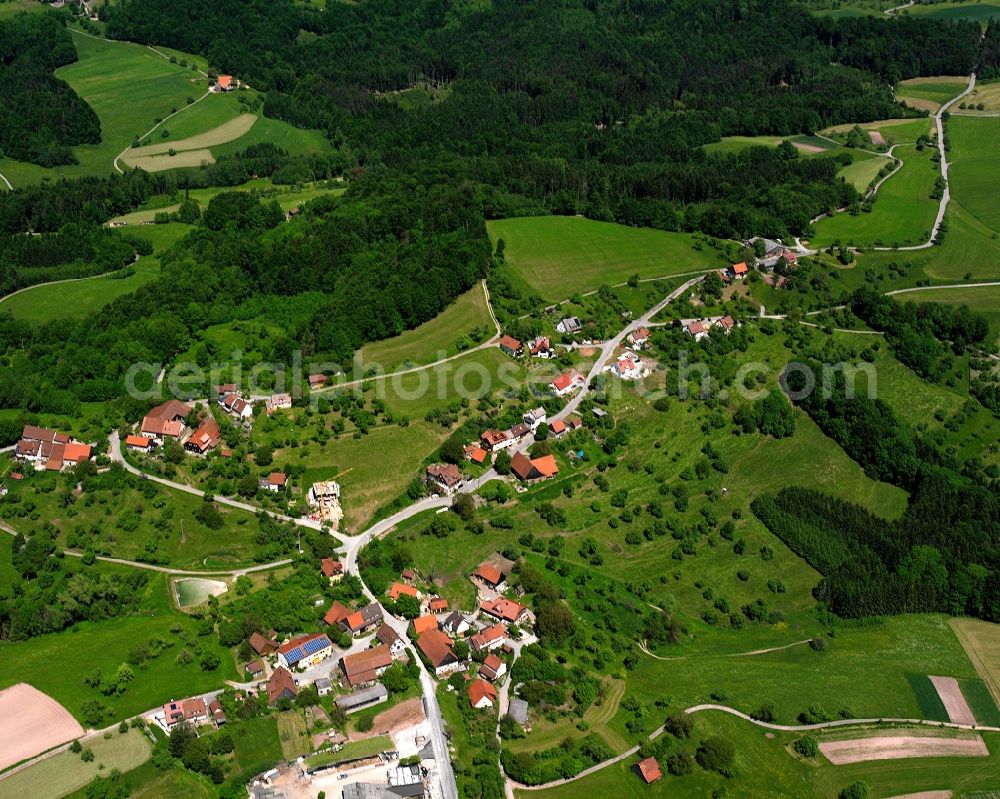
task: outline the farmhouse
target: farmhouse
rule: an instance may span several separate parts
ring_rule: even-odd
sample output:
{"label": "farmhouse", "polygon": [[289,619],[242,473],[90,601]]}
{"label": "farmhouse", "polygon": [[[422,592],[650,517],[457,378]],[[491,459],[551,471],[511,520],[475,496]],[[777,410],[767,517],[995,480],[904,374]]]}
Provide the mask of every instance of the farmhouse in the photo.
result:
{"label": "farmhouse", "polygon": [[393,582],[388,592],[390,599],[395,602],[403,595],[407,595],[417,599],[420,597],[420,593],[415,587],[399,582]]}
{"label": "farmhouse", "polygon": [[549,428],[550,434],[557,437],[565,433],[567,428],[566,423],[562,420],[555,420],[549,424]]}
{"label": "farmhouse", "polygon": [[557,331],[565,335],[571,335],[579,332],[582,328],[582,324],[579,318],[575,317],[568,317],[561,320],[556,326]]}
{"label": "farmhouse", "polygon": [[316,373],[308,375],[307,379],[310,389],[317,389],[323,387],[327,381],[326,375],[319,373]]}
{"label": "farmhouse", "polygon": [[436,617],[432,614],[426,614],[418,617],[412,620],[414,633],[418,636],[428,631],[438,629],[438,623]]}
{"label": "farmhouse", "polygon": [[427,466],[426,475],[426,482],[431,489],[438,493],[449,495],[462,486],[463,480],[462,474],[455,464],[442,464],[438,463]]}
{"label": "farmhouse", "polygon": [[334,601],[324,616],[323,620],[326,625],[331,626],[336,626],[340,627],[345,620],[352,614],[352,610],[338,601]]}
{"label": "farmhouse", "polygon": [[503,677],[507,671],[507,667],[497,654],[491,652],[484,660],[478,672],[480,676],[493,682],[495,682]]}
{"label": "farmhouse", "polygon": [[427,659],[434,671],[435,675],[439,677],[457,667],[459,662],[452,649],[451,640],[442,631],[435,629],[423,633],[418,637],[417,646]]}
{"label": "farmhouse", "polygon": [[266,688],[270,705],[275,705],[283,698],[294,699],[297,694],[297,689],[295,681],[290,671],[283,667],[278,667],[273,672],[267,683]]}
{"label": "farmhouse", "polygon": [[485,585],[494,590],[499,592],[504,590],[506,586],[506,575],[496,566],[491,563],[485,562],[480,564],[473,573],[473,577],[482,581]]}
{"label": "farmhouse", "polygon": [[202,455],[217,445],[221,436],[221,432],[218,424],[214,417],[209,415],[189,437],[184,443],[185,449]]}
{"label": "farmhouse", "polygon": [[216,80],[214,87],[216,91],[223,92],[229,92],[233,90],[234,86],[234,82],[232,76],[228,75],[219,75]]}
{"label": "farmhouse", "polygon": [[328,579],[331,584],[337,582],[342,579],[344,572],[344,568],[343,563],[337,560],[328,557],[321,560],[321,571]]}
{"label": "farmhouse", "polygon": [[484,651],[492,651],[501,647],[505,643],[506,633],[502,623],[498,623],[484,629],[472,636],[471,641],[471,646],[473,650],[477,652]]}
{"label": "farmhouse", "polygon": [[322,633],[297,637],[277,649],[277,656],[279,664],[289,669],[296,667],[307,668],[314,666],[332,655],[332,643],[328,637]]}
{"label": "farmhouse", "polygon": [[448,634],[453,637],[459,637],[465,634],[471,627],[469,620],[463,614],[456,610],[451,613],[441,625],[442,629]]}
{"label": "farmhouse", "polygon": [[219,399],[218,404],[232,416],[237,419],[245,419],[250,418],[253,414],[253,406],[248,402],[234,393],[230,393]]}
{"label": "farmhouse", "polygon": [[541,337],[529,342],[529,352],[532,357],[547,359],[554,357],[555,353],[551,345],[549,337]]}
{"label": "farmhouse", "polygon": [[523,482],[533,482],[548,479],[558,474],[558,467],[554,458],[551,454],[532,459],[522,452],[516,452],[511,461],[511,471]]}
{"label": "farmhouse", "polygon": [[528,608],[514,601],[502,596],[500,596],[492,600],[484,600],[480,601],[480,610],[486,614],[505,622],[512,623],[519,622],[527,616],[528,612]]}
{"label": "farmhouse", "polygon": [[685,333],[694,338],[695,342],[699,342],[708,336],[708,332],[704,324],[700,320],[695,320],[684,326]]}
{"label": "farmhouse", "polygon": [[245,671],[250,674],[253,679],[260,679],[265,673],[265,668],[263,662],[260,660],[253,660],[246,664]]}
{"label": "farmhouse", "polygon": [[256,651],[258,655],[265,656],[274,652],[277,648],[276,642],[267,638],[259,632],[255,632],[250,635],[249,642],[250,646]]}
{"label": "farmhouse", "polygon": [[401,656],[405,650],[405,646],[402,640],[392,627],[383,623],[378,629],[375,634],[375,638],[382,644],[388,646],[393,657],[397,658]]}
{"label": "farmhouse", "polygon": [[471,706],[476,709],[492,708],[497,698],[496,690],[492,684],[481,678],[475,678],[469,682],[467,690]]}
{"label": "farmhouse", "polygon": [[504,335],[499,342],[499,348],[506,354],[512,357],[521,357],[524,353],[524,349],[521,341],[508,335]]}
{"label": "farmhouse", "polygon": [[90,460],[92,453],[92,446],[77,441],[64,434],[44,428],[27,425],[23,428],[21,438],[16,444],[14,453],[16,458],[21,461],[34,464],[36,470],[58,471]]}
{"label": "farmhouse", "polygon": [[382,623],[383,619],[381,608],[377,603],[372,603],[351,614],[341,623],[341,628],[355,636],[359,635],[376,626]]}
{"label": "farmhouse", "polygon": [[481,441],[483,446],[487,451],[496,452],[514,446],[517,442],[515,438],[507,431],[493,430],[487,430],[481,436]]}
{"label": "farmhouse", "polygon": [[273,394],[265,400],[265,411],[269,414],[280,409],[290,409],[292,406],[292,399],[290,394],[286,393]]}
{"label": "farmhouse", "polygon": [[163,438],[180,438],[185,426],[185,420],[192,411],[192,407],[177,400],[172,399],[150,410],[143,420],[140,427],[142,434],[150,437],[162,444]]}
{"label": "farmhouse", "polygon": [[388,691],[380,682],[370,687],[358,690],[350,694],[338,697],[334,703],[346,713],[353,713],[384,702],[388,700]]}
{"label": "farmhouse", "polygon": [[586,379],[579,373],[570,373],[568,372],[561,375],[549,383],[550,389],[560,398],[572,393],[583,387],[586,383]]}
{"label": "farmhouse", "polygon": [[204,698],[199,697],[176,702],[167,703],[163,707],[166,725],[170,727],[183,721],[197,724],[208,720],[208,709]]}
{"label": "farmhouse", "polygon": [[260,488],[273,492],[277,492],[285,487],[287,482],[287,475],[281,472],[271,472],[268,477],[260,479]]}
{"label": "farmhouse", "polygon": [[126,436],[125,442],[126,448],[133,451],[146,452],[150,451],[153,444],[153,440],[145,436],[131,434]]}
{"label": "farmhouse", "polygon": [[428,603],[428,611],[431,613],[437,614],[445,612],[449,609],[449,604],[448,600],[442,597],[437,596],[430,599]]}
{"label": "farmhouse", "polygon": [[349,686],[353,688],[375,682],[380,675],[393,663],[389,646],[381,645],[371,649],[342,657],[340,663],[341,669]]}
{"label": "farmhouse", "polygon": [[650,784],[662,778],[662,772],[657,760],[651,756],[638,763],[636,767],[639,774],[646,784]]}

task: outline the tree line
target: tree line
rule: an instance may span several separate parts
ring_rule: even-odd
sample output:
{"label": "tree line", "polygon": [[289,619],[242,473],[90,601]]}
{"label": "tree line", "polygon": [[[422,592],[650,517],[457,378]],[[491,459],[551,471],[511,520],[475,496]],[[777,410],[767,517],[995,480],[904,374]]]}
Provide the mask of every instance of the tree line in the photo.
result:
{"label": "tree line", "polygon": [[77,163],[70,148],[75,145],[100,143],[101,131],[99,119],[87,103],[65,82],[55,77],[54,70],[77,61],[77,54],[69,33],[60,19],[54,15],[21,15],[0,22],[0,152],[7,157],[38,164],[44,167]]}

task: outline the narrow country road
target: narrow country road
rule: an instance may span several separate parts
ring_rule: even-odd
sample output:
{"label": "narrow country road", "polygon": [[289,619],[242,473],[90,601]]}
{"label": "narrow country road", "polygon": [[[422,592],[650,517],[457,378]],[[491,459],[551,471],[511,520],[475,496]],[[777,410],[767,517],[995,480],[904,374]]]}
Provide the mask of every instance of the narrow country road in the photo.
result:
{"label": "narrow country road", "polygon": [[886,292],[886,296],[890,296],[914,292],[939,290],[960,289],[983,287],[1000,286],[1000,281],[991,281],[989,282],[979,282],[958,284],[936,285],[921,286],[899,289]]}
{"label": "narrow country road", "polygon": [[124,267],[100,274],[77,278],[73,278],[51,281],[35,284],[18,289],[0,298],[0,305],[13,297],[25,292],[49,286],[97,279],[112,276],[128,268],[135,263],[136,257],[131,264]]}
{"label": "narrow country road", "polygon": [[13,191],[13,187],[7,177],[0,172],[0,180],[6,185],[8,190]]}

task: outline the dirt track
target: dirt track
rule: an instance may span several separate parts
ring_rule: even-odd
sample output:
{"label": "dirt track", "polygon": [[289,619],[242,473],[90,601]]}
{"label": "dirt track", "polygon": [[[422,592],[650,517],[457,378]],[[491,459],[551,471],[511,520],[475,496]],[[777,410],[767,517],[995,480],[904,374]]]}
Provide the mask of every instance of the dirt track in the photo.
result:
{"label": "dirt track", "polygon": [[83,735],[84,730],[65,708],[50,697],[25,683],[20,683],[0,692],[0,770],[38,755],[47,750]]}
{"label": "dirt track", "polygon": [[421,698],[413,698],[403,702],[376,715],[372,729],[366,733],[352,732],[348,740],[357,740],[381,734],[392,734],[406,728],[414,726],[425,719]]}
{"label": "dirt track", "polygon": [[904,735],[887,735],[837,741],[824,741],[819,744],[820,751],[834,766],[867,761],[924,757],[958,757],[989,756],[989,751],[980,736],[956,738],[948,737]]}
{"label": "dirt track", "polygon": [[976,724],[976,720],[956,680],[949,677],[930,676],[929,678],[936,690],[948,714],[949,720],[955,723],[972,725]]}

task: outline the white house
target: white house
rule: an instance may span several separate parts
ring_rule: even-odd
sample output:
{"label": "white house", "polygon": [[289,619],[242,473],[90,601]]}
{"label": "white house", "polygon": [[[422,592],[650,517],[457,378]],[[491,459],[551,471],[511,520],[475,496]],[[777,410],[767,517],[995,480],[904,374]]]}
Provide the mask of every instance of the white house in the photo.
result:
{"label": "white house", "polygon": [[611,369],[614,374],[620,378],[626,380],[633,380],[640,379],[644,373],[644,364],[638,356],[629,351],[625,351],[619,357]]}
{"label": "white house", "polygon": [[586,382],[585,378],[579,373],[567,373],[561,375],[550,383],[549,386],[556,395],[561,398],[578,390],[584,386]]}
{"label": "white house", "polygon": [[578,332],[582,329],[582,324],[579,318],[575,317],[568,317],[561,320],[556,326],[557,331],[563,334],[574,334]]}
{"label": "white house", "polygon": [[538,407],[524,414],[523,419],[524,423],[528,425],[533,432],[542,422],[545,422],[547,418],[547,414],[544,408]]}
{"label": "white house", "polygon": [[627,339],[630,344],[640,349],[646,348],[650,337],[650,330],[645,327],[640,327],[629,334]]}
{"label": "white house", "polygon": [[686,325],[684,329],[687,334],[694,338],[695,342],[699,342],[708,336],[708,332],[704,324],[700,320],[695,320]]}
{"label": "white house", "polygon": [[252,404],[235,394],[231,393],[220,398],[218,402],[220,406],[236,419],[245,419],[250,418],[253,414],[253,409]]}
{"label": "white house", "polygon": [[318,664],[332,655],[332,642],[325,634],[319,633],[310,635],[300,636],[279,647],[277,651],[277,658],[280,665],[290,670],[295,667],[308,668]]}

